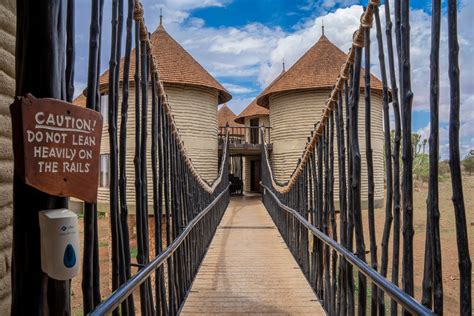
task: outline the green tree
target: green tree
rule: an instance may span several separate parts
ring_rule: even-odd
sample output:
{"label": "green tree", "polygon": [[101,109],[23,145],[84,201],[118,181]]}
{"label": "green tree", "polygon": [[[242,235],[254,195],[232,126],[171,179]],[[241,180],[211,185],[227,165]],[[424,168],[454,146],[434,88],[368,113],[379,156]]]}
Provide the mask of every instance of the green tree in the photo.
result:
{"label": "green tree", "polygon": [[470,151],[463,161],[462,160],[462,164],[467,172],[469,172],[469,175],[471,175],[474,170],[474,150],[470,150]]}
{"label": "green tree", "polygon": [[443,181],[446,176],[450,171],[449,162],[449,160],[444,160],[440,161],[438,166],[439,178],[440,181]]}
{"label": "green tree", "polygon": [[429,177],[429,155],[422,153],[415,155],[413,162],[413,172],[416,178],[420,180],[421,180],[421,186],[423,186],[423,183],[428,181]]}
{"label": "green tree", "polygon": [[412,140],[413,154],[413,158],[417,158],[416,157],[421,151],[422,144],[421,141],[421,136],[420,134],[412,133]]}

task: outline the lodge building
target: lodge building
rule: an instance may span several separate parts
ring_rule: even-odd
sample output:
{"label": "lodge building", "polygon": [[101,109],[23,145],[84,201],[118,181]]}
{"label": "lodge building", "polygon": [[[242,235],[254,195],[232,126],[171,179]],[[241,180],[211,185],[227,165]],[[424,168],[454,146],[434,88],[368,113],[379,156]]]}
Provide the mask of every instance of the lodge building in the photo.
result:
{"label": "lodge building", "polygon": [[[211,183],[217,175],[219,155],[224,151],[222,147],[225,128],[229,127],[231,160],[230,167],[231,182],[238,184],[237,192],[260,192],[261,145],[267,143],[275,180],[284,184],[291,175],[306,145],[306,140],[310,135],[315,123],[320,119],[329,94],[347,56],[324,35],[290,68],[281,72],[237,117],[225,103],[218,111],[217,106],[230,100],[231,96],[194,58],[167,33],[161,24],[151,36],[152,49],[180,133],[186,148],[196,168],[206,181]],[[382,84],[376,77],[371,76],[371,122],[376,206],[380,206],[384,197],[382,97]],[[127,157],[128,199],[133,213],[134,195],[134,166],[135,110],[130,106],[127,124]],[[101,173],[99,191],[99,205],[108,210],[108,181],[109,155],[108,124],[104,124],[101,152]],[[359,137],[362,165],[362,190],[363,204],[367,193],[364,126],[365,107],[361,99],[359,109]],[[107,117],[108,104],[107,100],[108,74],[108,70],[100,77],[101,89],[101,108],[103,116]],[[130,85],[134,87],[134,54],[132,53]],[[334,191],[336,200],[338,196],[338,177],[335,177]],[[129,103],[134,101],[134,89],[130,88]],[[151,104],[148,122],[149,135],[151,135]],[[361,97],[364,93],[364,79],[361,75]],[[75,101],[83,104],[86,98],[82,96]],[[337,158],[334,162],[336,175],[338,168]],[[259,127],[264,127],[264,136],[260,134]],[[147,163],[151,166],[151,157],[147,157]],[[149,195],[151,199],[151,185],[148,186]],[[151,137],[147,147],[151,149]],[[147,183],[151,183],[151,173]]]}
{"label": "lodge building", "polygon": [[[335,45],[323,34],[315,44],[290,68],[282,73],[236,118],[236,122],[243,123],[246,127],[257,126],[269,126],[270,159],[275,178],[279,183],[284,183],[289,179],[303,152],[306,145],[306,141],[314,128],[314,124],[320,120],[326,102],[342,66],[346,59],[346,54]],[[375,191],[374,195],[376,206],[380,206],[384,197],[384,174],[382,84],[376,77],[371,75],[371,120]],[[365,113],[365,106],[363,101],[364,89],[364,78],[362,74],[361,79],[361,98],[359,106],[359,139],[362,167],[362,202],[367,201],[367,180],[364,125]],[[255,160],[259,161],[260,157],[246,157],[244,164],[244,191],[254,191],[256,188],[250,184],[259,181],[259,163],[251,163]],[[335,146],[334,171],[337,175],[338,166],[337,159],[337,146]],[[338,177],[335,176],[334,197],[338,198]]]}

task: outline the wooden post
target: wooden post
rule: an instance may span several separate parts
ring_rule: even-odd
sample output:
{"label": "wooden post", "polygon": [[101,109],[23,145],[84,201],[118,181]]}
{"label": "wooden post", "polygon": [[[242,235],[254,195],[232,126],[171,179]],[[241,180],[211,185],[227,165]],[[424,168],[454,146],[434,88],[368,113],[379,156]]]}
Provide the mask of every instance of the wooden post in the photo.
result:
{"label": "wooden post", "polygon": [[[25,184],[21,178],[15,164],[14,174],[13,219],[12,288],[12,315],[36,315],[41,314],[70,315],[70,281],[58,281],[50,279],[42,272],[41,266],[38,212],[45,209],[68,207],[68,199],[49,195]],[[21,96],[31,93],[37,97],[48,97],[66,100],[66,16],[67,2],[58,0],[43,0],[39,1],[17,0],[17,17],[16,78],[16,95]],[[13,128],[16,129],[21,126],[13,120]]]}

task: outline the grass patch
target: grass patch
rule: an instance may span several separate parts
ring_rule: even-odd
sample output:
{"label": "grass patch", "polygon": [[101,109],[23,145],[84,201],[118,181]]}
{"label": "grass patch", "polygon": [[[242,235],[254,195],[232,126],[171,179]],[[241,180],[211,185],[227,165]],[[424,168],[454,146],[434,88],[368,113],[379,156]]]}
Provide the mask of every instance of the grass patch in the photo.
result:
{"label": "grass patch", "polygon": [[130,252],[130,256],[133,258],[136,258],[138,253],[138,252],[137,248],[131,248]]}

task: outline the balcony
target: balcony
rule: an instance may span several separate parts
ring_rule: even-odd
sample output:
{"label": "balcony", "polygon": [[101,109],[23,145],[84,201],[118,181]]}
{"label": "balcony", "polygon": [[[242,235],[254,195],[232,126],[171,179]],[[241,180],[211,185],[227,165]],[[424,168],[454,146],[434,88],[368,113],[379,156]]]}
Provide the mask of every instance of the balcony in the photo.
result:
{"label": "balcony", "polygon": [[219,146],[219,150],[222,150],[222,145],[224,142],[227,128],[229,131],[229,150],[231,155],[260,155],[263,142],[268,144],[267,148],[271,151],[270,135],[271,127],[263,127],[263,135],[260,130],[262,128],[258,126],[250,126],[232,127],[220,126],[218,134]]}

